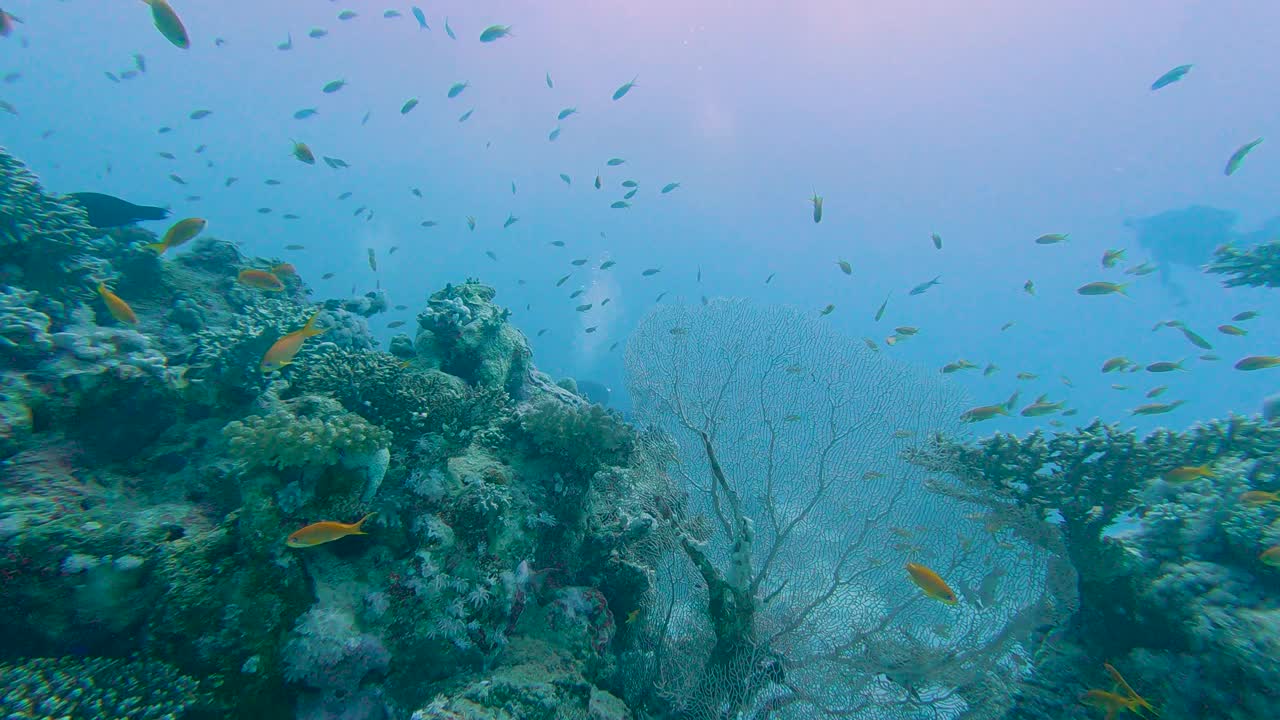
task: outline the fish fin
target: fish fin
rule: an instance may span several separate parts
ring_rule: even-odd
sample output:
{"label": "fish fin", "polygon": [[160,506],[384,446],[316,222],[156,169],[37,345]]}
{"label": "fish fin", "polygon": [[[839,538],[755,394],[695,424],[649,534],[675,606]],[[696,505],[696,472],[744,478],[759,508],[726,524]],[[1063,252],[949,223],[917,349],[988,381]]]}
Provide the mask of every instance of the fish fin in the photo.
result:
{"label": "fish fin", "polygon": [[353,529],[354,530],[353,534],[368,534],[363,531],[362,527],[365,522],[377,514],[376,511],[367,514],[354,524]]}
{"label": "fish fin", "polygon": [[321,335],[327,332],[328,328],[318,329],[315,327],[315,323],[319,315],[322,311],[318,310],[312,315],[301,330],[308,337]]}
{"label": "fish fin", "polygon": [[150,243],[143,245],[144,249],[154,252],[158,255],[162,255],[169,247],[163,242],[158,242],[156,243]]}

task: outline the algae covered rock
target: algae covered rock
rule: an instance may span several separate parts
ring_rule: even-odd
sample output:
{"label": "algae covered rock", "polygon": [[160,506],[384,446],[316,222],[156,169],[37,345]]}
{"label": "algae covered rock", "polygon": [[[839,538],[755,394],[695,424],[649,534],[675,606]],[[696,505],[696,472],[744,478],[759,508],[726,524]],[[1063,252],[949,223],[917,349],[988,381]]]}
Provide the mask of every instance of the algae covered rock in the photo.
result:
{"label": "algae covered rock", "polygon": [[459,285],[451,285],[431,295],[427,309],[418,315],[419,330],[415,342],[420,362],[427,367],[437,368],[463,379],[473,385],[502,389],[513,395],[518,393],[530,364],[531,352],[523,335],[507,322],[510,313],[493,302],[496,290],[473,279]]}

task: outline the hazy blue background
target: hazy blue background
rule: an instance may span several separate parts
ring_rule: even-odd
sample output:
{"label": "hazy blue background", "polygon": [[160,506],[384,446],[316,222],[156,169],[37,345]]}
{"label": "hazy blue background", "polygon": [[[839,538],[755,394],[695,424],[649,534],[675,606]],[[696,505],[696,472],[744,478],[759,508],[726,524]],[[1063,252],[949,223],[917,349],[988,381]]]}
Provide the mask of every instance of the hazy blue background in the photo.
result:
{"label": "hazy blue background", "polygon": [[[57,191],[96,190],[210,219],[208,233],[293,262],[322,299],[381,286],[410,309],[374,319],[381,338],[390,320],[410,320],[430,291],[473,275],[495,285],[547,371],[621,384],[621,340],[663,290],[668,303],[729,294],[836,311],[826,319],[848,334],[883,340],[895,325],[918,325],[921,333],[887,352],[934,368],[961,357],[1002,367],[996,375],[956,374],[977,403],[997,403],[1021,386],[1023,406],[1043,391],[1082,409],[1080,417],[1124,418],[1150,386],[1172,384],[1162,401],[1188,400],[1174,415],[1135,421],[1144,426],[1257,410],[1261,397],[1280,388],[1280,371],[1241,373],[1230,368],[1243,354],[1279,354],[1280,303],[1266,291],[1230,290],[1183,267],[1174,272],[1192,300],[1182,308],[1154,275],[1138,279],[1131,297],[1079,297],[1073,289],[1089,280],[1129,278],[1098,264],[1105,247],[1128,247],[1130,264],[1146,259],[1123,220],[1199,203],[1237,211],[1244,231],[1279,213],[1277,146],[1280,4],[1272,2],[975,1],[741,2],[716,1],[422,2],[431,30],[419,30],[407,3],[315,0],[174,0],[192,36],[192,50],[175,49],[156,31],[144,3],[115,0],[40,0],[3,6],[27,22],[0,44],[0,72],[23,74],[0,92],[22,115],[0,115],[0,139]],[[1141,362],[1189,357],[1188,373],[1101,375],[1101,362],[1121,353]],[[1149,331],[1154,322],[1179,317],[1213,342],[1223,361],[1209,364],[1176,330]],[[291,137],[351,164],[349,171],[302,165],[290,156]],[[1224,337],[1212,328],[1249,307],[1264,311],[1247,338]],[[1236,147],[1258,136],[1269,137],[1230,179],[1221,170]],[[1185,80],[1153,94],[1147,86],[1171,66],[1195,63]],[[131,68],[133,52],[146,55],[148,73],[117,85],[102,74]],[[642,184],[631,210],[609,209],[628,177]],[[482,28],[510,23],[515,37],[481,45]],[[1068,245],[1040,247],[1032,239],[1050,231],[1071,233]],[[815,190],[827,199],[824,221],[813,224],[808,199]],[[909,299],[906,290],[940,273],[943,285]],[[620,102],[609,100],[616,87],[638,75],[638,86]],[[605,297],[613,302],[583,316],[573,306]],[[344,78],[351,84],[334,95],[320,93],[325,82]],[[1036,418],[983,426],[1028,430]],[[882,323],[871,318],[888,292],[894,293]],[[448,86],[465,79],[472,87],[449,101]],[[351,215],[362,204],[376,211],[372,223]],[[377,279],[365,262],[371,246],[379,255]],[[557,123],[556,112],[573,105],[582,113]],[[293,112],[318,107],[319,116],[299,122]],[[398,110],[412,96],[422,103],[405,117]],[[1040,381],[1016,382],[1016,371],[1037,372]],[[837,270],[838,257],[854,264],[851,278]],[[607,257],[618,262],[611,271],[590,271]],[[335,19],[344,7],[361,13],[354,21]],[[665,197],[657,189],[672,180],[683,186]],[[1035,280],[1039,297],[1023,294],[1025,280]],[[196,108],[214,111],[202,121],[187,119]],[[306,37],[312,26],[330,31],[322,40]],[[941,253],[929,241],[934,230],[945,238]],[[276,50],[291,32],[293,50]],[[459,39],[444,34],[446,15]],[[503,231],[508,212],[521,220]]]}

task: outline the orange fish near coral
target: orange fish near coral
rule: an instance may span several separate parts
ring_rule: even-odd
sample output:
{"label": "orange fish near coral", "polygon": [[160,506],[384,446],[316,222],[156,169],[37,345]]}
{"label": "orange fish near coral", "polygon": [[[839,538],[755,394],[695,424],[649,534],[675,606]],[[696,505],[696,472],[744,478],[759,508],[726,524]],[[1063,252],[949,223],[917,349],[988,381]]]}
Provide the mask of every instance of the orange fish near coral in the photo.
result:
{"label": "orange fish near coral", "polygon": [[938,574],[928,567],[914,563],[907,563],[905,568],[913,582],[924,591],[925,595],[950,605],[955,605],[958,601],[954,592]]}
{"label": "orange fish near coral", "polygon": [[333,521],[324,521],[311,524],[296,531],[289,536],[286,541],[287,546],[293,548],[304,548],[324,544],[351,535],[366,535],[361,526],[376,513],[369,513],[355,523],[344,523]]}
{"label": "orange fish near coral", "polygon": [[202,218],[187,218],[176,223],[166,232],[160,242],[144,245],[145,249],[161,254],[170,249],[186,243],[201,233],[207,225],[207,221]]}
{"label": "orange fish near coral", "polygon": [[237,276],[237,281],[244,285],[258,289],[276,292],[283,291],[285,287],[282,281],[275,275],[270,272],[252,269],[246,269],[240,271]]}
{"label": "orange fish near coral", "polygon": [[1106,720],[1113,720],[1119,711],[1124,710],[1136,713],[1139,706],[1138,701],[1113,692],[1097,689],[1091,689],[1081,696],[1081,702],[1086,705],[1106,710]]}
{"label": "orange fish near coral", "polygon": [[138,318],[130,306],[122,299],[107,289],[105,285],[100,283],[97,289],[112,317],[122,323],[133,325],[138,324]]}
{"label": "orange fish near coral", "polygon": [[270,272],[278,277],[297,277],[297,271],[295,266],[290,263],[281,263],[274,266],[270,269]]}
{"label": "orange fish near coral", "polygon": [[309,338],[323,334],[327,330],[315,328],[315,323],[320,313],[316,311],[303,327],[298,330],[288,333],[276,341],[263,356],[260,366],[261,372],[268,373],[278,370],[292,363],[295,356],[305,341]]}

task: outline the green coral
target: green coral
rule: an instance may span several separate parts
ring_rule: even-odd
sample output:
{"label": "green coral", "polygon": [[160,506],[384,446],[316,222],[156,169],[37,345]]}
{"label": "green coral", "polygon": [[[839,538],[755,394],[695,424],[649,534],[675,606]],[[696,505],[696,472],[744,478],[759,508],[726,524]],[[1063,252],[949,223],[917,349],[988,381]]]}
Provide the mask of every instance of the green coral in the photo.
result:
{"label": "green coral", "polygon": [[1222,282],[1225,287],[1280,287],[1280,239],[1242,249],[1231,245],[1217,248],[1213,261],[1204,268],[1206,273],[1230,276]]}
{"label": "green coral", "polygon": [[0,665],[0,709],[6,718],[62,720],[68,718],[111,718],[115,720],[174,720],[201,703],[202,696],[198,682],[165,663],[155,660],[95,658],[81,659],[66,657],[29,659],[19,664]]}
{"label": "green coral", "polygon": [[337,401],[324,397],[305,396],[288,402],[284,406],[265,415],[254,416],[228,423],[222,432],[232,453],[248,465],[260,465],[277,468],[337,465],[352,455],[363,456],[387,447],[391,441],[390,432],[369,423],[359,416],[345,411]]}
{"label": "green coral", "polygon": [[521,429],[541,454],[552,457],[564,468],[588,474],[602,467],[627,464],[636,445],[636,432],[616,412],[598,405],[585,403],[572,404],[550,396],[541,396],[519,408],[518,416]]}
{"label": "green coral", "polygon": [[424,369],[409,365],[390,354],[347,350],[327,345],[313,355],[307,363],[296,368],[292,379],[294,389],[302,393],[331,394],[349,410],[393,431],[397,437],[407,440],[429,433],[438,433],[457,439],[465,439],[475,430],[499,424],[508,412],[508,395],[500,388],[472,387],[459,378],[436,369]]}
{"label": "green coral", "polygon": [[43,191],[37,178],[19,161],[0,147],[0,263],[11,267],[6,274],[16,274],[21,286],[60,300],[89,297],[97,281],[106,279],[112,275],[109,263],[100,259],[110,250],[109,245],[96,244],[94,237],[101,234],[89,225],[84,211],[74,204],[47,194]]}

